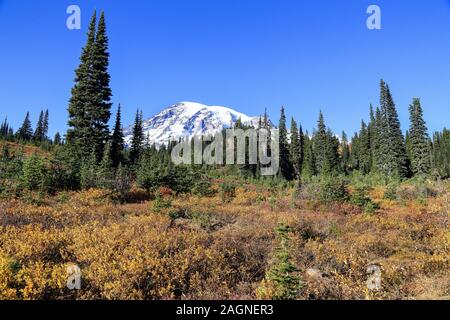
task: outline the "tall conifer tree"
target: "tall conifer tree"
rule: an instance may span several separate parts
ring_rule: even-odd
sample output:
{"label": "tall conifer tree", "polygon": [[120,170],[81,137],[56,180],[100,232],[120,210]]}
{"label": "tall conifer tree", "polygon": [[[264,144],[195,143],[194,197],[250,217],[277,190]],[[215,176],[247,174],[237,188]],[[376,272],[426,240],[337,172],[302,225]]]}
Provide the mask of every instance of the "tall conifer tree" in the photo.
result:
{"label": "tall conifer tree", "polygon": [[121,121],[121,105],[119,104],[117,112],[116,117],[114,128],[111,140],[111,149],[112,165],[116,169],[123,160],[124,144],[124,138],[122,126]]}
{"label": "tall conifer tree", "polygon": [[430,168],[431,166],[429,136],[427,130],[426,124],[423,118],[423,111],[421,106],[420,99],[415,98],[409,108],[410,114],[410,128],[409,135],[412,170],[414,174],[426,174],[430,173]]}

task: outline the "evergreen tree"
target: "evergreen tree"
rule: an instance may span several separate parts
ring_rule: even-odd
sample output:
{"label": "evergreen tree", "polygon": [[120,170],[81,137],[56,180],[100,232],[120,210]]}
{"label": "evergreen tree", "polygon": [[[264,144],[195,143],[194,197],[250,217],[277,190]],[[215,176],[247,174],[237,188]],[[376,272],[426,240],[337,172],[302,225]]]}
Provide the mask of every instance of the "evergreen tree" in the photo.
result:
{"label": "evergreen tree", "polygon": [[408,172],[408,166],[405,141],[401,131],[400,124],[395,104],[392,97],[389,86],[381,79],[380,90],[381,120],[380,145],[380,171],[388,176],[396,176],[402,178],[407,176]]}
{"label": "evergreen tree", "polygon": [[57,132],[54,137],[53,142],[54,145],[61,145],[62,143],[61,136],[59,132]]}
{"label": "evergreen tree", "polygon": [[33,136],[33,132],[30,119],[29,113],[28,111],[22,125],[18,131],[17,134],[18,139],[22,140],[23,141],[29,141],[31,140]]}
{"label": "evergreen tree", "polygon": [[305,158],[305,137],[302,126],[300,124],[299,133],[299,137],[300,151],[299,162],[300,160],[299,169],[299,176],[301,179],[304,164]]}
{"label": "evergreen tree", "polygon": [[350,148],[347,136],[347,135],[344,131],[342,132],[340,148],[341,152],[341,162],[342,172],[347,173],[349,172],[351,166],[350,165]]}
{"label": "evergreen tree", "polygon": [[362,174],[366,174],[370,173],[371,165],[371,159],[370,140],[369,129],[364,121],[362,121],[361,126],[361,130],[360,130],[358,147],[359,163],[359,168]]}
{"label": "evergreen tree", "polygon": [[315,133],[314,138],[314,150],[316,162],[317,169],[320,174],[326,175],[335,172],[338,164],[339,155],[338,157],[339,140],[335,138],[331,130],[327,129],[322,112],[320,112],[318,123],[318,127]]}
{"label": "evergreen tree", "polygon": [[102,13],[100,19],[97,32],[96,29],[96,13],[94,12],[89,26],[87,43],[83,50],[80,60],[80,64],[76,72],[75,84],[72,90],[72,95],[68,109],[69,113],[69,128],[67,136],[67,141],[78,145],[83,156],[88,156],[93,146],[98,160],[102,156],[104,146],[109,136],[108,123],[110,116],[110,111],[111,105],[110,101],[111,93],[109,86],[110,77],[108,73],[109,58],[108,49],[108,39],[106,33],[106,28],[104,14]]}
{"label": "evergreen tree", "polygon": [[122,127],[121,122],[121,108],[120,104],[119,104],[116,116],[116,119],[112,136],[111,141],[111,154],[112,164],[114,168],[117,168],[121,162],[123,162],[124,143],[124,139]]}
{"label": "evergreen tree", "polygon": [[286,121],[285,110],[283,106],[281,109],[281,114],[279,124],[279,147],[280,167],[279,176],[289,181],[294,178],[294,171],[290,156],[288,140],[287,134]]}
{"label": "evergreen tree", "polygon": [[442,133],[440,132],[435,132],[433,139],[433,150],[432,155],[433,171],[435,175],[440,177],[444,179],[446,178],[450,178],[450,130],[444,128]]}
{"label": "evergreen tree", "polygon": [[370,112],[369,133],[370,141],[371,163],[371,171],[376,171],[377,167],[378,156],[379,144],[379,134],[378,121],[377,119],[380,115],[380,111],[378,107],[374,113],[373,105],[370,105]]}
{"label": "evergreen tree", "polygon": [[106,29],[105,14],[102,12],[99,20],[95,42],[93,47],[92,58],[93,79],[95,84],[95,104],[90,105],[88,111],[92,116],[94,131],[96,138],[96,146],[97,154],[102,154],[104,145],[109,140],[109,128],[108,123],[111,116],[111,100],[112,92],[110,86],[110,76],[108,72],[109,63],[108,40]]}
{"label": "evergreen tree", "polygon": [[307,131],[304,136],[304,157],[302,175],[306,178],[311,178],[311,177],[316,175],[317,173],[316,160],[314,151],[313,146],[313,142],[309,137]]}
{"label": "evergreen tree", "polygon": [[430,173],[431,165],[429,138],[427,130],[426,124],[423,118],[423,111],[421,106],[420,99],[415,98],[409,108],[410,114],[410,129],[409,134],[412,170],[414,174],[426,174]]}
{"label": "evergreen tree", "polygon": [[298,127],[296,122],[293,117],[291,120],[291,126],[290,133],[291,137],[290,150],[290,160],[294,168],[296,177],[300,177],[301,171],[301,144]]}
{"label": "evergreen tree", "polygon": [[42,111],[41,110],[34,134],[33,139],[36,141],[42,141],[43,133],[44,112]]}
{"label": "evergreen tree", "polygon": [[47,137],[49,125],[49,115],[48,108],[45,112],[42,125],[42,140],[47,140]]}
{"label": "evergreen tree", "polygon": [[33,153],[31,156],[25,159],[23,167],[23,177],[22,177],[25,187],[30,190],[38,190],[45,191],[46,187],[48,186],[47,181],[47,177],[45,165],[41,157],[37,153]]}
{"label": "evergreen tree", "polygon": [[95,43],[96,27],[96,13],[94,12],[89,25],[87,42],[82,52],[80,59],[80,64],[76,71],[75,84],[72,90],[72,94],[68,109],[69,117],[68,124],[70,128],[67,133],[67,142],[77,144],[79,148],[75,149],[80,151],[83,156],[90,154],[92,148],[95,144],[92,124],[93,120],[89,112],[95,107],[91,105],[96,101],[95,85],[93,77],[93,52]]}
{"label": "evergreen tree", "polygon": [[134,165],[138,164],[140,157],[142,153],[144,138],[142,116],[142,111],[137,110],[134,124],[133,129],[133,133],[132,138],[129,158],[132,165]]}
{"label": "evergreen tree", "polygon": [[97,156],[95,151],[95,147],[93,147],[91,152],[88,157],[83,158],[81,166],[80,175],[80,179],[81,187],[84,189],[96,188],[99,184],[98,177],[98,173],[99,169],[97,163]]}
{"label": "evergreen tree", "polygon": [[9,131],[9,125],[6,117],[4,121],[0,126],[0,138],[5,139],[7,139]]}
{"label": "evergreen tree", "polygon": [[97,172],[98,180],[98,186],[102,188],[108,189],[112,189],[114,180],[114,175],[115,175],[113,166],[111,150],[111,143],[107,143],[104,149],[104,153],[98,169],[98,174]]}

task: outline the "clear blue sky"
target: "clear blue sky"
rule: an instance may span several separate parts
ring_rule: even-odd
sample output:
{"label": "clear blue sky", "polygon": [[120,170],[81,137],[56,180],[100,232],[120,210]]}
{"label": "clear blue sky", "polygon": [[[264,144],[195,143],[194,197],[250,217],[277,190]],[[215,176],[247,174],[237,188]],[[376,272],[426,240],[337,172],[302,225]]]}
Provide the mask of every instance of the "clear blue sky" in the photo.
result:
{"label": "clear blue sky", "polygon": [[[151,116],[166,106],[181,101],[194,101],[206,104],[228,106],[250,115],[258,115],[267,107],[272,120],[278,121],[280,105],[285,105],[289,117],[294,116],[309,131],[315,125],[319,110],[323,110],[327,123],[337,134],[345,129],[349,135],[358,129],[361,118],[367,118],[369,103],[377,105],[379,80],[383,77],[391,87],[404,129],[408,126],[408,106],[414,96],[421,97],[430,132],[450,126],[450,0],[419,1],[403,0],[139,0],[122,1],[113,0],[0,0],[0,118],[7,116],[16,130],[29,109],[34,125],[40,109],[49,108],[51,133],[66,131],[67,114],[66,110],[81,49],[85,42],[87,25],[93,9],[105,10],[110,40],[112,86],[114,109],[120,101],[124,109],[124,125],[131,124],[137,107],[142,108],[146,117]],[[373,31],[366,29],[366,9],[372,3],[382,8],[382,30]],[[70,31],[66,28],[66,8],[73,3],[79,5],[82,11],[82,29]]]}

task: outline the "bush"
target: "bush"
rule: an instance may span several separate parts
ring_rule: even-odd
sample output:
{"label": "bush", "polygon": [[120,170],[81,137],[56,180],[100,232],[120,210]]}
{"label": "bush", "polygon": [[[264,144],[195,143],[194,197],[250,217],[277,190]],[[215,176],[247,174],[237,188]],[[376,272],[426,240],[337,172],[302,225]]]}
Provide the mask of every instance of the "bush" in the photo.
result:
{"label": "bush", "polygon": [[380,208],[378,204],[371,200],[369,196],[369,192],[373,189],[369,186],[365,185],[355,186],[355,190],[352,196],[350,201],[352,204],[362,208],[364,208],[364,212],[369,214],[373,214],[374,213]]}
{"label": "bush", "polygon": [[221,198],[223,203],[228,203],[232,201],[236,196],[236,186],[234,183],[228,182],[222,182],[220,185],[220,190]]}
{"label": "bush", "polygon": [[47,173],[47,169],[45,164],[42,158],[36,153],[34,153],[29,157],[25,160],[23,168],[23,182],[26,189],[33,190],[47,191],[49,185],[49,181]]}
{"label": "bush", "polygon": [[347,183],[342,178],[336,177],[328,177],[323,179],[320,183],[320,187],[318,197],[320,201],[324,203],[343,202],[349,199],[348,198]]}
{"label": "bush", "polygon": [[216,192],[215,190],[211,188],[211,184],[209,180],[203,179],[198,180],[200,181],[195,182],[193,187],[192,189],[192,193],[200,197],[209,197],[213,196]]}
{"label": "bush", "polygon": [[397,199],[397,185],[393,184],[389,184],[391,185],[388,185],[383,197],[384,199],[388,200],[392,200],[392,201]]}

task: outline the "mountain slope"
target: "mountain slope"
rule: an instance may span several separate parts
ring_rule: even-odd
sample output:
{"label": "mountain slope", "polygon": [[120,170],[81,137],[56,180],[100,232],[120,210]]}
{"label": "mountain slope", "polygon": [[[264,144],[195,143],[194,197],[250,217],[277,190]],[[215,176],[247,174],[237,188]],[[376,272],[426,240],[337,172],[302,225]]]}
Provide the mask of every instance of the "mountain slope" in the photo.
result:
{"label": "mountain slope", "polygon": [[[190,102],[181,102],[165,109],[151,118],[143,122],[144,136],[149,138],[150,143],[160,146],[166,144],[170,141],[176,141],[182,138],[203,135],[212,135],[220,131],[225,128],[229,128],[233,126],[240,117],[244,124],[257,127],[259,119],[259,117],[250,117],[244,114],[229,108],[218,106],[207,106],[202,104]],[[125,141],[128,146],[132,138],[132,127],[124,128]]]}

